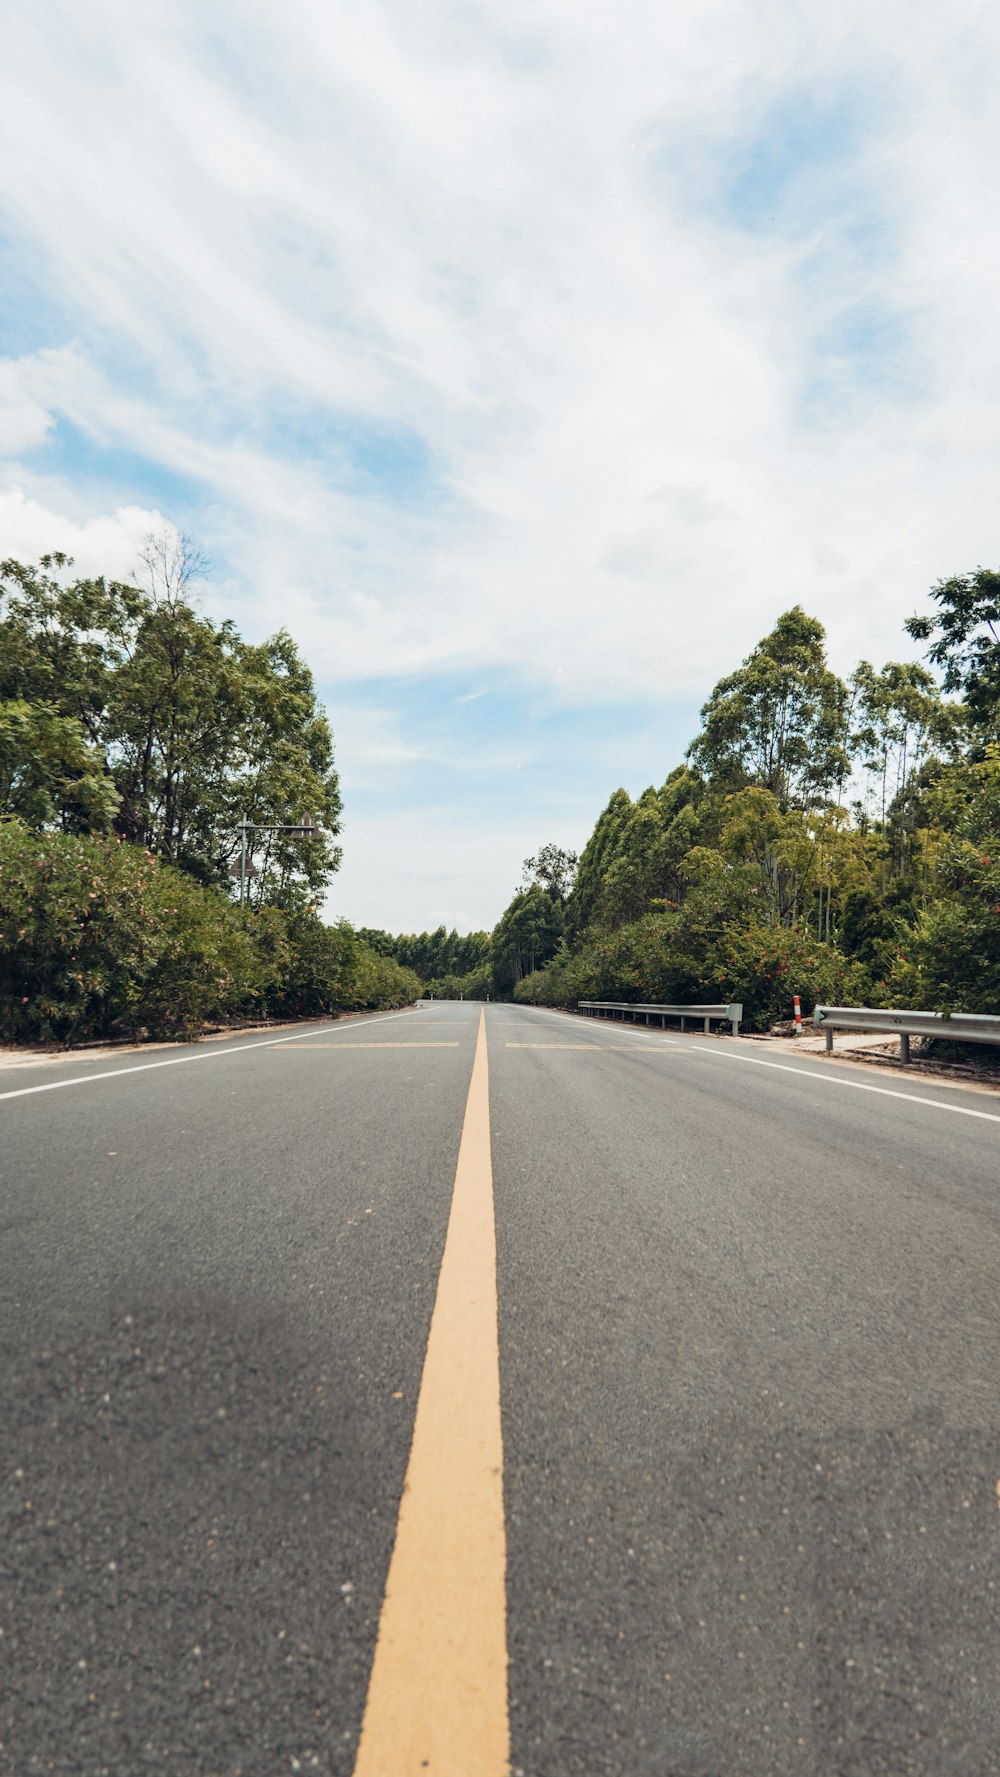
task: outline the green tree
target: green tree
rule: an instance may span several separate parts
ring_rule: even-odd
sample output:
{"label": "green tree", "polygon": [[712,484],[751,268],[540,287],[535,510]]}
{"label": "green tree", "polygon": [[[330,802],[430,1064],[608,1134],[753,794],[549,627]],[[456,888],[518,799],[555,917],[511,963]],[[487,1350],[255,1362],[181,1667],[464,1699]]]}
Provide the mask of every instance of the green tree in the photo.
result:
{"label": "green tree", "polygon": [[73,563],[64,554],[43,555],[37,567],[9,559],[0,563],[0,699],[47,704],[60,715],[77,721],[88,743],[103,749],[106,738],[108,696],[112,675],[127,654],[128,640],[142,605],[142,594],[134,587],[101,578],[68,580],[64,577]]}
{"label": "green tree", "polygon": [[688,758],[705,773],[716,790],[735,791],[752,785],[773,794],[781,811],[810,805],[844,784],[849,768],[849,694],[846,686],[826,665],[824,627],[797,605],[783,615],[736,672],[720,681],[702,710],[703,731],[688,749]]}
{"label": "green tree", "polygon": [[15,817],[36,828],[59,826],[68,831],[100,831],[110,827],[120,801],[99,752],[87,743],[82,727],[72,716],[62,715],[48,702],[10,698],[0,699],[0,817]]}
{"label": "green tree", "polygon": [[543,887],[556,899],[564,903],[571,892],[579,861],[576,853],[562,848],[551,842],[542,846],[536,855],[524,860],[522,880],[526,886],[537,884]]}
{"label": "green tree", "polygon": [[557,950],[562,932],[563,918],[561,904],[537,883],[528,888],[517,892],[495,928],[491,945],[491,962],[494,990],[498,997],[508,996],[523,977],[545,963]]}
{"label": "green tree", "polygon": [[[228,883],[236,869],[241,815],[251,820],[249,902],[305,905],[323,888],[339,864],[340,795],[328,722],[316,699],[312,677],[285,631],[256,646],[243,641],[232,622],[215,625],[185,601],[194,570],[191,551],[148,538],[139,583],[67,579],[70,562],[64,556],[45,556],[37,568],[9,560],[0,566],[0,708],[8,708],[2,745],[10,809],[35,824],[101,828],[112,817],[118,833],[206,882]],[[40,760],[24,751],[33,733],[42,743]],[[310,832],[301,830],[305,814],[316,824]]]}
{"label": "green tree", "polygon": [[461,977],[482,965],[488,957],[490,948],[490,935],[482,931],[461,935],[454,929],[449,931],[442,925],[433,932],[394,935],[365,928],[357,934],[380,954],[393,958],[402,966],[412,970],[425,982]]}
{"label": "green tree", "polygon": [[995,734],[1000,713],[1000,572],[980,567],[971,573],[939,581],[930,592],[939,610],[935,613],[914,615],[906,621],[907,632],[916,639],[932,641],[927,657],[943,671],[944,690],[962,694],[974,722]]}
{"label": "green tree", "polygon": [[616,855],[621,834],[632,810],[632,801],[625,789],[619,788],[612,794],[581,854],[574,886],[566,907],[565,930],[567,939],[572,945],[580,940],[599,912],[604,885],[604,874]]}
{"label": "green tree", "polygon": [[935,679],[928,669],[914,662],[888,662],[879,673],[863,659],[852,677],[860,723],[852,742],[873,783],[876,816],[881,834],[881,871],[883,892],[891,875],[902,873],[907,868],[909,843],[916,815],[910,790],[934,746],[952,750],[961,730],[963,713],[960,706],[942,701]]}
{"label": "green tree", "polygon": [[966,761],[941,774],[928,794],[928,808],[940,834],[935,856],[934,893],[921,907],[908,937],[900,934],[889,984],[895,1004],[924,1005],[934,1009],[995,1012],[1000,1006],[1000,745],[987,743],[982,757]]}

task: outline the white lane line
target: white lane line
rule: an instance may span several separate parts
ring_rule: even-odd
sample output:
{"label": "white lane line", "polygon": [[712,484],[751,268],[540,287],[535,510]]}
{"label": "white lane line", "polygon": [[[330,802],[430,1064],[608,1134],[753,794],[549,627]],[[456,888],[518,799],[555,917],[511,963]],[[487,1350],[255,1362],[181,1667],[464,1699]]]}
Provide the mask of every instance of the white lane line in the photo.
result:
{"label": "white lane line", "polygon": [[[678,1039],[658,1035],[658,1040],[681,1047],[684,1053],[726,1059],[769,1068],[826,1084],[865,1091],[984,1120],[1000,1122],[1000,1114],[987,1112],[932,1099],[912,1093],[813,1071],[808,1068],[768,1061],[760,1057],[738,1054],[727,1048],[684,1042]],[[616,1026],[616,1035],[625,1030],[638,1037],[647,1034],[647,1027],[622,1025]],[[597,1022],[597,1029],[607,1028],[607,1023]]]}
{"label": "white lane line", "polygon": [[[196,1061],[204,1061],[228,1055],[239,1055],[261,1047],[272,1047],[291,1042],[302,1041],[321,1033],[313,1027],[306,1031],[285,1037],[251,1042],[223,1049],[206,1050],[131,1067],[109,1070],[0,1093],[0,1101],[115,1078],[127,1076],[154,1069],[174,1066]],[[320,1027],[320,1031],[335,1033],[340,1030],[356,1027],[365,1020],[355,1020],[349,1025],[331,1025]],[[407,1013],[397,1013],[369,1021],[380,1023],[407,1016]]]}
{"label": "white lane line", "polygon": [[727,1059],[793,1074],[799,1078],[848,1089],[853,1089],[895,1098],[907,1103],[921,1104],[942,1111],[1000,1123],[1000,1114],[981,1111],[932,1099],[919,1095],[826,1074],[814,1073],[807,1068],[795,1067],[758,1058],[734,1053],[730,1050],[687,1046],[685,1053]]}
{"label": "white lane line", "polygon": [[610,1026],[604,1027],[609,1035],[613,1028],[616,1035],[626,1034],[637,1039],[652,1037],[656,1042],[674,1046],[686,1047],[683,1039],[664,1035],[655,1027],[645,1027],[622,1025]]}

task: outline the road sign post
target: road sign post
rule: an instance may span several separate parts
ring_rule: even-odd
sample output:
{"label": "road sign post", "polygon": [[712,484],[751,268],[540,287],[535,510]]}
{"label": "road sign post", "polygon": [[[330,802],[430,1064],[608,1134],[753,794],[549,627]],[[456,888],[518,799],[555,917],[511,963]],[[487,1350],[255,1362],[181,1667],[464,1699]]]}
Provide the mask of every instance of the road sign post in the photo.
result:
{"label": "road sign post", "polygon": [[239,825],[240,847],[239,879],[240,885],[240,907],[244,907],[248,877],[257,874],[252,863],[248,863],[248,850],[247,835],[252,832],[278,833],[285,832],[296,838],[319,837],[321,828],[311,815],[305,814],[295,823],[250,823],[244,811]]}

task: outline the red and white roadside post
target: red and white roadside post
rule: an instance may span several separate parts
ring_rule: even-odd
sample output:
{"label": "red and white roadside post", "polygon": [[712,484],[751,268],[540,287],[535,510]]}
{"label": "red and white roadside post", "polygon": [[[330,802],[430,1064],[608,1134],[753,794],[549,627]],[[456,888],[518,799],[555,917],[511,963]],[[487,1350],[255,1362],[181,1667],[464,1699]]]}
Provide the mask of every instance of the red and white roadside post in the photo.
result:
{"label": "red and white roadside post", "polygon": [[797,994],[793,996],[794,1019],[795,1025],[795,1037],[801,1037],[803,1028],[800,1002],[800,998]]}

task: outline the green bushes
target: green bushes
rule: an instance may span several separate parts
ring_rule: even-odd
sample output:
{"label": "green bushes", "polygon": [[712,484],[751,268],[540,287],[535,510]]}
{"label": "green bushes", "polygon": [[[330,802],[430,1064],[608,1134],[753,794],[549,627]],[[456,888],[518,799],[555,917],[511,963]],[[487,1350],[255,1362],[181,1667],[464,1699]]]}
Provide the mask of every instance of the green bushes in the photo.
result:
{"label": "green bushes", "polygon": [[353,943],[352,965],[346,978],[347,1006],[374,1010],[409,1004],[422,994],[422,985],[418,976],[392,959],[378,955],[359,942],[351,932]]}
{"label": "green bushes", "polygon": [[146,1028],[154,1036],[182,1034],[233,1003],[240,1003],[263,985],[252,943],[220,896],[211,896],[188,877],[157,862],[148,852],[112,840],[30,832],[10,821],[0,828],[0,1031],[7,1040],[74,1039]]}
{"label": "green bushes", "polygon": [[799,994],[803,1014],[810,1014],[817,1002],[831,1004],[856,1004],[864,1002],[867,984],[862,970],[847,960],[834,946],[823,944],[799,928],[775,927],[753,922],[745,927],[726,926],[705,957],[709,973],[702,984],[711,999],[743,1001],[743,1022],[747,1029],[765,1030],[775,1021],[791,1018],[793,994]]}
{"label": "green bushes", "polygon": [[421,988],[422,996],[431,999],[486,1001],[491,995],[493,984],[491,964],[488,960],[464,975],[446,975],[430,981]]}
{"label": "green bushes", "polygon": [[321,1015],[342,1009],[407,1003],[420,989],[415,976],[367,950],[347,926],[325,927],[313,914],[284,912],[274,907],[240,913],[220,890],[200,886],[188,874],[158,861],[147,851],[114,839],[30,832],[16,821],[0,822],[0,1037],[7,1041],[78,1041],[90,1038],[144,1034],[159,1038],[195,1035],[206,1022],[257,1015]]}
{"label": "green bushes", "polygon": [[745,1027],[764,1030],[776,1020],[791,1016],[793,994],[798,993],[805,1013],[818,1001],[840,1004],[863,995],[863,974],[833,947],[821,943],[799,929],[773,925],[720,907],[709,889],[694,892],[679,910],[652,913],[611,933],[592,935],[573,956],[561,952],[546,969],[529,974],[515,989],[515,999],[543,1005],[572,1005],[582,999],[675,1003],[743,1001]]}
{"label": "green bushes", "polygon": [[[886,985],[889,1005],[922,1006],[932,1010],[995,1013],[1000,1005],[1000,859],[996,842],[1000,835],[995,832],[977,845],[968,840],[952,837],[945,843],[938,866],[942,891],[938,899],[920,913],[910,934],[899,944]],[[988,843],[989,854],[981,848]]]}

